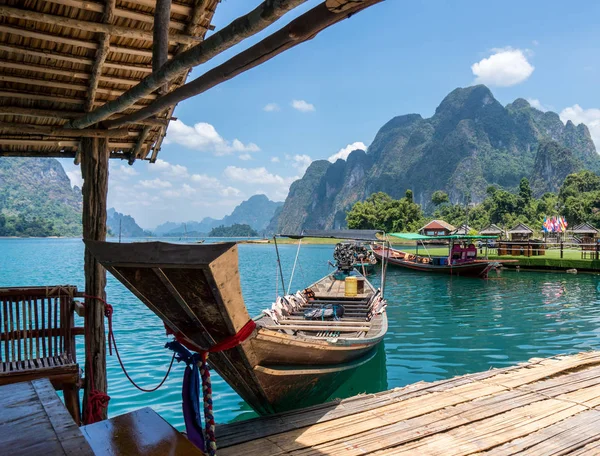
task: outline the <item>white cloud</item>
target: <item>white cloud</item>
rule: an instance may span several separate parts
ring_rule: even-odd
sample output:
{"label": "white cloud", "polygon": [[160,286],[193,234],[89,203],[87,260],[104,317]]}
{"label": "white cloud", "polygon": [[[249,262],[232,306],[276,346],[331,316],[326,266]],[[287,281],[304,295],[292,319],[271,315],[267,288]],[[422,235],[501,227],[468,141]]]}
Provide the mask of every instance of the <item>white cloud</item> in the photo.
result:
{"label": "white cloud", "polygon": [[184,178],[188,176],[188,170],[185,166],[181,165],[174,165],[161,159],[157,159],[154,164],[148,162],[148,169],[151,171],[156,171],[166,176],[174,177],[179,178]]}
{"label": "white cloud", "polygon": [[280,161],[279,157],[274,156],[272,157],[271,157],[270,161],[274,163],[279,163]]}
{"label": "white cloud", "polygon": [[244,144],[240,140],[236,139],[229,141],[223,138],[212,125],[204,122],[197,123],[192,126],[188,126],[180,120],[170,122],[168,133],[165,139],[166,143],[178,144],[193,150],[212,153],[218,156],[230,154],[236,152],[242,153],[257,152],[261,149],[256,144],[252,143]]}
{"label": "white cloud", "polygon": [[534,46],[538,46],[539,45],[539,41],[537,40],[533,40],[532,43]]}
{"label": "white cloud", "polygon": [[165,188],[169,188],[173,186],[172,185],[171,182],[162,180],[159,178],[155,178],[157,179],[149,180],[143,180],[139,181],[138,185],[144,188],[155,189],[161,188],[161,189]]}
{"label": "white cloud", "polygon": [[109,175],[111,179],[115,179],[125,181],[132,177],[139,175],[138,171],[135,170],[132,166],[120,164],[116,165],[111,165],[115,162],[113,161],[110,166]]}
{"label": "white cloud", "polygon": [[240,196],[241,194],[240,190],[236,188],[230,186],[222,188],[219,192],[219,194],[224,197],[231,197]]}
{"label": "white cloud", "polygon": [[193,174],[191,177],[191,181],[199,184],[200,188],[206,188],[204,189],[215,188],[221,186],[219,179],[209,176],[205,174]]}
{"label": "white cloud", "polygon": [[353,151],[358,149],[367,151],[367,147],[364,143],[359,141],[360,142],[356,142],[349,144],[345,147],[341,149],[335,154],[334,154],[327,159],[332,163],[339,159],[346,160],[349,154]]}
{"label": "white cloud", "polygon": [[232,180],[241,182],[250,183],[273,184],[283,184],[287,181],[282,177],[278,175],[270,173],[265,167],[251,168],[242,168],[234,166],[228,166],[224,171],[225,176]]}
{"label": "white cloud", "polygon": [[507,48],[502,49],[494,49],[492,55],[472,65],[471,70],[476,77],[475,82],[488,85],[502,87],[512,86],[523,82],[530,77],[535,68],[529,63],[523,51],[519,49]]}
{"label": "white cloud", "polygon": [[315,111],[315,107],[314,105],[309,103],[304,100],[294,100],[291,102],[291,106],[295,109],[301,112],[311,112]]}
{"label": "white cloud", "polygon": [[273,112],[280,111],[280,108],[278,104],[276,103],[269,103],[263,107],[263,110],[267,112]]}
{"label": "white cloud", "polygon": [[295,155],[291,158],[293,162],[292,161],[292,166],[297,169],[302,176],[308,167],[312,162],[312,160],[310,156],[304,154],[302,155]]}
{"label": "white cloud", "polygon": [[597,151],[600,151],[600,109],[593,108],[587,109],[583,109],[580,105],[576,104],[561,111],[560,116],[561,120],[566,123],[567,120],[571,120],[576,125],[583,123],[589,128],[592,139],[596,146]]}
{"label": "white cloud", "polygon": [[83,180],[81,172],[81,170],[78,166],[77,168],[70,171],[66,171],[66,173],[70,181],[72,187],[78,186],[81,189],[83,185]]}
{"label": "white cloud", "polygon": [[253,159],[252,158],[252,156],[250,154],[246,153],[244,154],[240,154],[238,158],[245,161]]}
{"label": "white cloud", "polygon": [[530,98],[527,99],[527,100],[531,106],[543,112],[545,112],[549,110],[549,107],[547,107],[541,103],[538,99]]}

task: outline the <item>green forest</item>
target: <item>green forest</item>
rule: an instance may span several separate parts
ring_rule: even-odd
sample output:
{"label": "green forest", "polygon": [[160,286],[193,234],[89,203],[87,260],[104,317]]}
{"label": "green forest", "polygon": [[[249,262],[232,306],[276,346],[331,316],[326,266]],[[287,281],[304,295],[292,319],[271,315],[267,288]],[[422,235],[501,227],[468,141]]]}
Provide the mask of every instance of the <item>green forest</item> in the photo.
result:
{"label": "green forest", "polygon": [[433,192],[431,201],[435,209],[431,214],[424,213],[420,205],[413,202],[412,193],[409,189],[403,198],[397,200],[382,192],[373,194],[366,201],[355,203],[347,214],[348,227],[352,229],[381,229],[387,232],[407,232],[416,231],[432,219],[442,219],[456,227],[466,223],[473,229],[479,230],[492,223],[502,227],[511,228],[518,223],[523,223],[535,230],[540,230],[545,216],[563,215],[571,227],[584,222],[600,227],[600,176],[590,171],[583,171],[566,176],[557,193],[546,193],[535,199],[528,178],[522,178],[517,191],[511,192],[495,186],[489,186],[486,191],[486,196],[482,202],[475,204],[470,202],[468,196],[466,201],[460,204],[452,204],[447,193],[441,190]]}
{"label": "green forest", "polygon": [[227,227],[223,225],[214,228],[209,232],[208,236],[211,237],[258,237],[258,233],[247,224],[234,224],[231,226]]}

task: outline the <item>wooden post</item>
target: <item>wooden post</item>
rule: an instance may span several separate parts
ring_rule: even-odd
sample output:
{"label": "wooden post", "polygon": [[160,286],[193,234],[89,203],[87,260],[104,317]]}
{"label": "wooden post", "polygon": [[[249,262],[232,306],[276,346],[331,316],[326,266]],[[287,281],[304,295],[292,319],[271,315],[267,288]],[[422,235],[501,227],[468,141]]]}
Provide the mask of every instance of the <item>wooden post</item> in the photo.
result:
{"label": "wooden post", "polygon": [[596,243],[595,254],[595,259],[598,260],[600,255],[600,244],[597,239],[595,242]]}
{"label": "wooden post", "polygon": [[[109,150],[107,140],[96,138],[81,138],[81,159],[82,175],[84,179],[83,188],[83,239],[105,241],[106,234]],[[87,397],[92,389],[99,392],[106,393],[107,389],[106,364],[106,348],[104,314],[104,304],[99,300],[85,298],[86,351],[83,416],[86,417]],[[105,270],[86,248],[84,269],[85,275],[85,294],[105,299],[105,292],[106,274]],[[106,419],[107,411],[103,410],[103,419]]]}
{"label": "wooden post", "polygon": [[563,256],[563,242],[561,239],[560,244],[560,257],[562,260]]}

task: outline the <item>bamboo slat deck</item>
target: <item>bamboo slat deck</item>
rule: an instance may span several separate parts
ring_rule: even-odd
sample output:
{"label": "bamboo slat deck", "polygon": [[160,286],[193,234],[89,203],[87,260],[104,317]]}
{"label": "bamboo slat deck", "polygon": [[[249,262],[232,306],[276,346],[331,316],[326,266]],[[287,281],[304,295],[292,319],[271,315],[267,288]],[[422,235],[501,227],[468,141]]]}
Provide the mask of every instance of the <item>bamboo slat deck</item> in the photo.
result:
{"label": "bamboo slat deck", "polygon": [[365,395],[286,413],[217,427],[219,456],[254,455],[382,455],[509,455],[522,454],[543,456],[564,454],[581,455],[600,454],[600,352],[587,352],[574,355],[532,360],[517,366],[472,374],[432,383],[419,383],[372,395]]}

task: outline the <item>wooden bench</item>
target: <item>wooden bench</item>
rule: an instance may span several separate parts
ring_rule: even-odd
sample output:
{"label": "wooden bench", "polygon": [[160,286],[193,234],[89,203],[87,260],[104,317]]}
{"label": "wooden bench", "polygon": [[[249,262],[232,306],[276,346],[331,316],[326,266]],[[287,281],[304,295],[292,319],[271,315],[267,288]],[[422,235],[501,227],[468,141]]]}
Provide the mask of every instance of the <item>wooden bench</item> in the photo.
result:
{"label": "wooden bench", "polygon": [[204,456],[203,452],[192,444],[186,437],[175,429],[154,411],[147,407],[138,410],[92,424],[84,426],[80,428],[84,436],[96,455],[115,456],[160,456],[164,455],[177,456]]}
{"label": "wooden bench", "polygon": [[63,390],[65,404],[76,423],[80,425],[80,410],[79,391],[81,380],[81,371],[76,361],[75,336],[84,334],[83,328],[74,326],[74,313],[75,303],[73,298],[77,293],[76,287],[70,286],[48,287],[0,288],[0,385],[29,381],[42,378],[48,378],[56,390]]}

